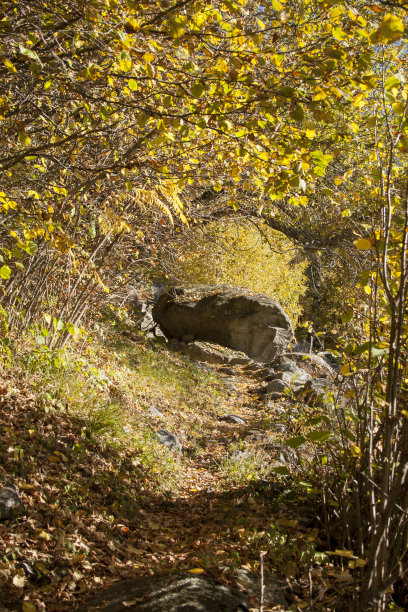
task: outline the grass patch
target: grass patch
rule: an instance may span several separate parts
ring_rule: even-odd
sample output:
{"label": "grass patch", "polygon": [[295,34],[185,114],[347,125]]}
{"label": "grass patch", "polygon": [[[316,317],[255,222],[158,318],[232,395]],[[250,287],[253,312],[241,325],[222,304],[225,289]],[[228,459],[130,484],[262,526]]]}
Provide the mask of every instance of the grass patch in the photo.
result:
{"label": "grass patch", "polygon": [[220,461],[217,465],[217,470],[221,481],[231,486],[244,486],[253,480],[266,479],[273,474],[273,469],[270,454],[259,448],[255,448],[242,442],[229,444],[225,458]]}

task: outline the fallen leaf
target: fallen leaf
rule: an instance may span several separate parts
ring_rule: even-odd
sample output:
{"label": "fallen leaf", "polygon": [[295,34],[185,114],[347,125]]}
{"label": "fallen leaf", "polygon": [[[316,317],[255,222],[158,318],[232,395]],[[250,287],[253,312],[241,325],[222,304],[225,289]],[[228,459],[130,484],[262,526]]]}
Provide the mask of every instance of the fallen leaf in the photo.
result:
{"label": "fallen leaf", "polygon": [[295,577],[298,572],[298,568],[295,562],[293,561],[288,561],[285,566],[284,572],[287,577]]}
{"label": "fallen leaf", "polygon": [[12,584],[18,588],[22,588],[25,586],[26,580],[25,576],[21,574],[16,574],[13,578],[12,582],[14,583]]}

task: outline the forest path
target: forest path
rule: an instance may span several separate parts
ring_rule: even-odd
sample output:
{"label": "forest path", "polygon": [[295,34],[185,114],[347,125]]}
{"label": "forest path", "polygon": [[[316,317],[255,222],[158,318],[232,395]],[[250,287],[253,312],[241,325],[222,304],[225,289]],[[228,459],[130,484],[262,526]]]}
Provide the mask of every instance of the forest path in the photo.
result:
{"label": "forest path", "polygon": [[[287,610],[287,601],[304,603],[310,600],[308,575],[299,562],[300,555],[317,539],[317,529],[311,529],[310,517],[305,517],[306,497],[292,491],[289,482],[273,473],[271,467],[279,458],[272,444],[285,436],[273,426],[282,416],[283,405],[280,401],[268,405],[258,400],[253,391],[261,383],[241,366],[228,376],[217,366],[211,368],[220,390],[220,405],[200,408],[181,417],[182,408],[171,407],[156,428],[164,427],[186,439],[183,457],[175,457],[174,485],[167,491],[149,482],[155,472],[155,463],[144,464],[132,448],[100,444],[98,438],[86,435],[84,420],[70,411],[69,405],[43,403],[25,382],[7,375],[0,387],[0,445],[4,478],[10,473],[19,487],[24,506],[23,516],[0,524],[1,583],[0,592],[5,612],[20,612],[22,600],[35,607],[24,606],[30,612],[62,612],[74,610],[105,585],[137,576],[170,571],[189,571],[208,575],[219,581],[250,591],[253,610],[259,610],[260,558],[265,552],[265,579],[269,589],[263,612]],[[244,424],[229,423],[219,418],[230,413],[244,419]],[[163,477],[157,464],[158,479]]]}

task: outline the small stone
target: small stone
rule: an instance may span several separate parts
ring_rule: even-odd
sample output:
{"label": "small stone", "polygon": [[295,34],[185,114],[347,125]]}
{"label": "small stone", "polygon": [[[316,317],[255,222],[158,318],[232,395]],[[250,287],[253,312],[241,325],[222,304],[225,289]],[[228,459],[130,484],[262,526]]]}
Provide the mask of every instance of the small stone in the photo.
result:
{"label": "small stone", "polygon": [[183,454],[182,446],[178,439],[175,435],[168,432],[166,430],[160,429],[158,433],[158,439],[160,443],[168,448],[173,451],[181,455]]}
{"label": "small stone", "polygon": [[229,358],[228,363],[232,365],[243,365],[248,364],[249,360],[250,360],[249,357],[245,356],[240,356],[236,355],[238,356],[233,356]]}
{"label": "small stone", "polygon": [[220,372],[227,375],[232,376],[236,374],[236,371],[233,369],[228,367],[222,366],[223,367],[219,368],[219,372]]}
{"label": "small stone", "polygon": [[261,371],[265,369],[265,365],[263,363],[251,362],[246,366],[245,370],[248,372],[257,372]]}
{"label": "small stone", "polygon": [[[272,400],[277,400],[281,399],[282,393],[280,392],[272,392],[269,394],[269,398]],[[270,409],[272,406],[272,409],[274,405],[273,402],[270,407],[269,405]]]}
{"label": "small stone", "polygon": [[157,408],[153,406],[149,406],[148,409],[149,416],[162,419],[164,416]]}
{"label": "small stone", "polygon": [[277,372],[289,372],[296,373],[299,369],[297,365],[292,361],[290,361],[282,363],[275,368]]}
{"label": "small stone", "polygon": [[239,424],[245,424],[245,421],[240,417],[236,415],[232,414],[229,414],[225,415],[221,415],[218,420],[228,422]]}
{"label": "small stone", "polygon": [[23,508],[23,504],[19,496],[18,489],[14,484],[10,483],[6,483],[4,487],[0,492],[0,520],[5,520],[10,518],[15,517],[22,512]]}
{"label": "small stone", "polygon": [[282,380],[278,379],[275,379],[270,382],[267,387],[267,392],[282,395],[287,388],[288,387],[286,383]]}
{"label": "small stone", "polygon": [[250,389],[249,389],[248,393],[258,395],[265,394],[267,391],[267,387],[265,386],[261,386]]}

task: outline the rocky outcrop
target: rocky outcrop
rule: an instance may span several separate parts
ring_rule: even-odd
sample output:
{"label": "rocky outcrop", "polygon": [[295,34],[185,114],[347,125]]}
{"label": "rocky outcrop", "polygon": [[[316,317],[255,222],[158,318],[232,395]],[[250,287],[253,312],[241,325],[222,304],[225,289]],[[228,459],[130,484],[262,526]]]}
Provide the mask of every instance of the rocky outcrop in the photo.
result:
{"label": "rocky outcrop", "polygon": [[118,612],[126,610],[135,610],[142,612],[249,612],[248,598],[241,593],[233,591],[228,587],[216,583],[207,577],[185,573],[183,574],[171,574],[142,577],[116,584],[103,592],[80,608],[80,612],[92,612],[97,610],[103,612]]}
{"label": "rocky outcrop", "polygon": [[245,289],[221,286],[197,286],[192,288],[180,287],[169,290],[161,295],[153,309],[153,317],[166,335],[180,340],[187,335],[197,340],[212,342],[237,350],[242,351],[255,360],[261,362],[271,361],[287,349],[288,344],[294,335],[289,318],[277,302],[265,295],[257,294]]}

